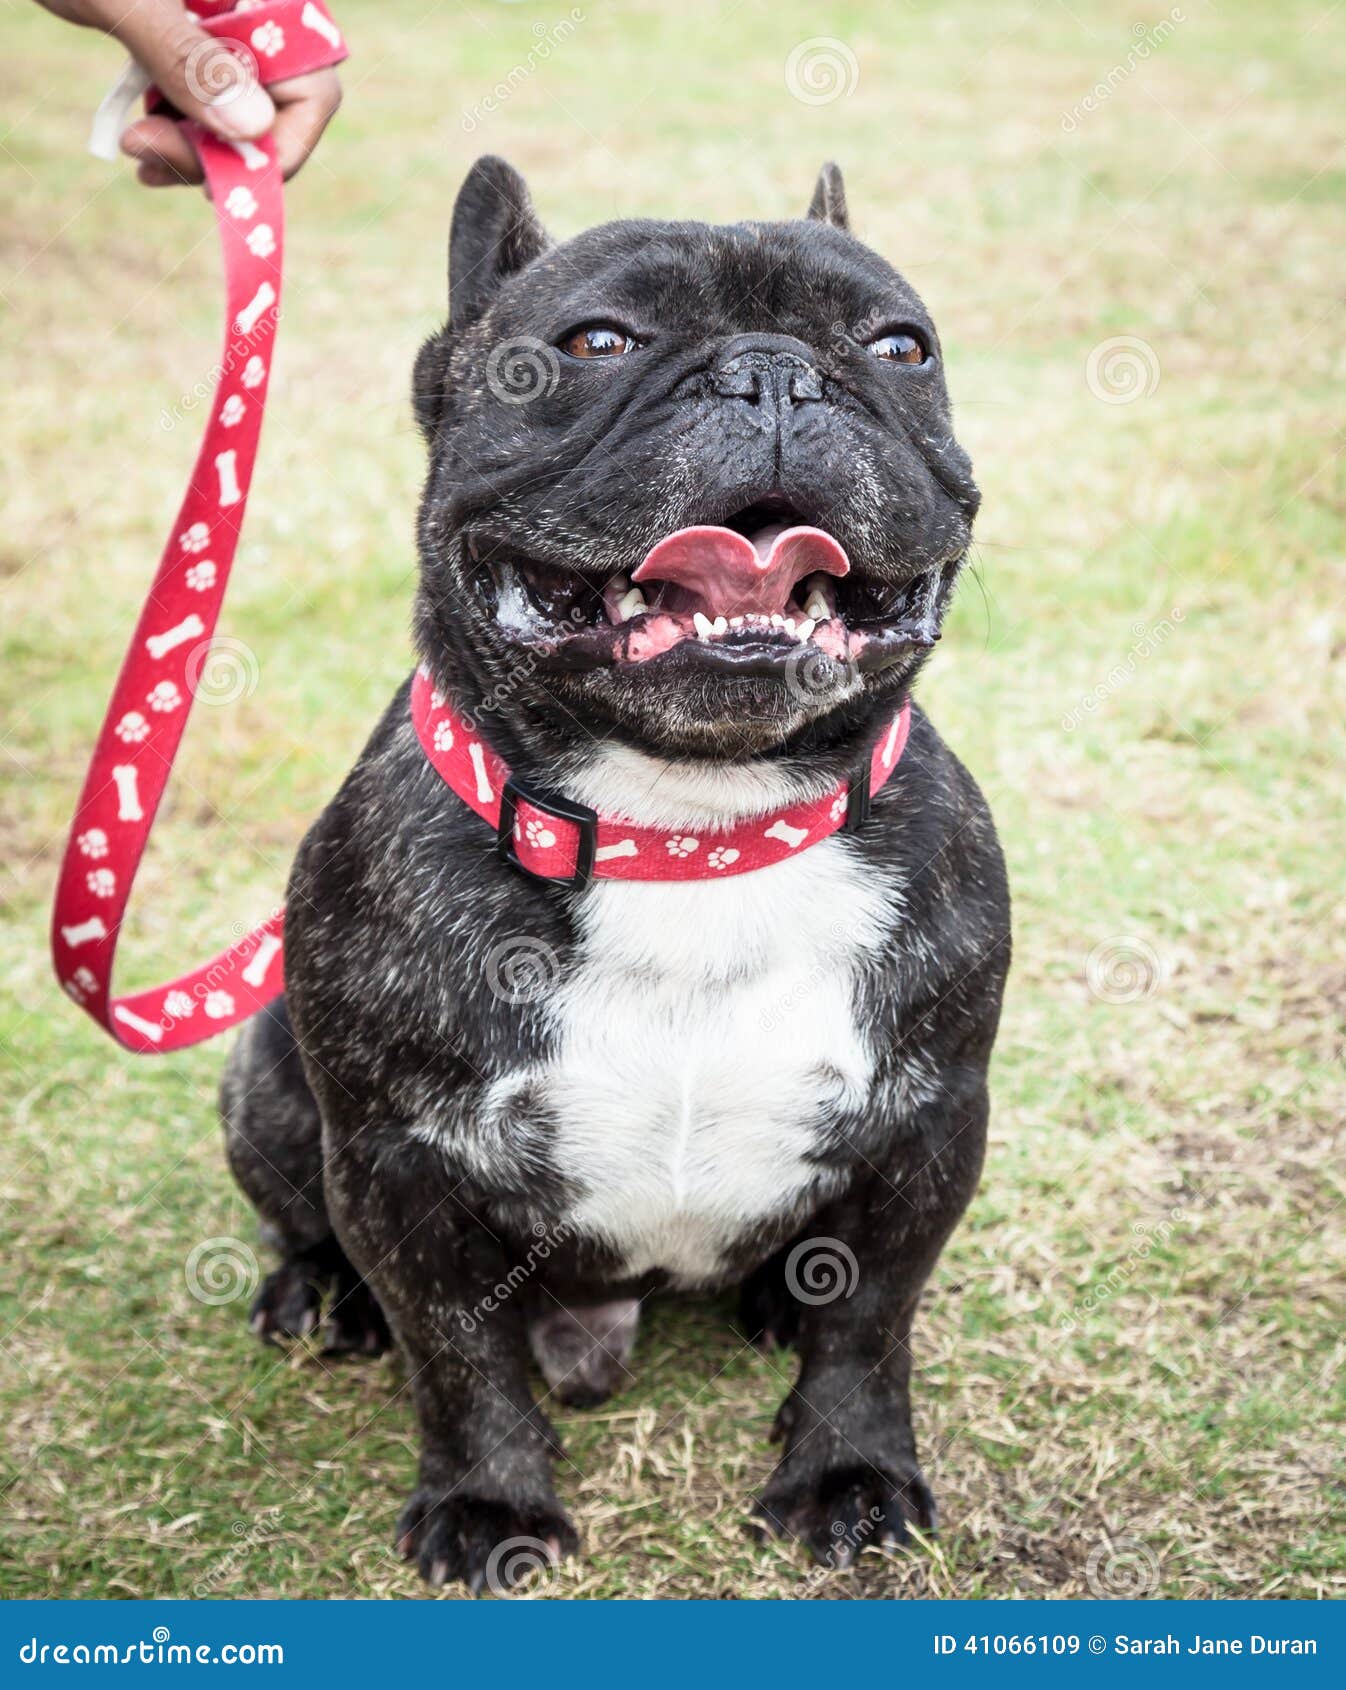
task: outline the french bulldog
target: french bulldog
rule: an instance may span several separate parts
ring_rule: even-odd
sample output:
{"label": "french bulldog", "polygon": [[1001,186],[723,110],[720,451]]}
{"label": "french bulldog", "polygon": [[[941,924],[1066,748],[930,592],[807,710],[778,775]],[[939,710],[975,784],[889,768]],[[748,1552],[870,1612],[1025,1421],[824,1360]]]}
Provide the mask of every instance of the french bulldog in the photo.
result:
{"label": "french bulldog", "polygon": [[[776,1419],[781,1458],[753,1506],[750,1526],[801,1541],[832,1565],[935,1528],[935,1501],[918,1465],[909,1400],[912,1321],[923,1286],[980,1178],[988,1111],[987,1073],[1011,951],[1007,880],[992,820],[975,783],[914,704],[905,752],[859,824],[748,873],[674,880],[548,879],[524,870],[430,763],[409,714],[410,677],[297,855],[287,908],[285,998],[247,1026],[221,1086],[228,1160],[282,1257],[259,1291],[252,1324],[267,1341],[318,1331],[332,1350],[402,1349],[421,1433],[420,1471],[395,1539],[429,1582],[494,1583],[501,1546],[526,1538],[551,1558],[579,1547],[553,1482],[557,1438],[530,1384],[530,1353],[557,1402],[595,1404],[629,1379],[641,1300],[656,1292],[739,1289],[744,1337],[798,1349],[798,1376]],[[729,225],[623,219],[553,243],[515,170],[488,156],[467,176],[451,219],[448,320],[416,360],[413,405],[430,457],[418,522],[420,578],[413,623],[423,674],[521,780],[574,805],[657,829],[719,831],[851,782],[902,704],[935,640],[967,553],[980,497],[952,425],[938,334],[903,276],[850,233],[841,174],[825,166],[805,218]],[[501,979],[501,958],[523,952],[532,973]]]}

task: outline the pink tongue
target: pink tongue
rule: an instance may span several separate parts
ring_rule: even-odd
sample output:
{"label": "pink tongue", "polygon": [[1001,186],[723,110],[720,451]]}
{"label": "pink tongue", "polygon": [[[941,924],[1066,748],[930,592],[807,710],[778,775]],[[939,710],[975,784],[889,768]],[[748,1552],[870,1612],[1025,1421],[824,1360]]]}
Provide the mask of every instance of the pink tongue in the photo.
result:
{"label": "pink tongue", "polygon": [[797,582],[816,571],[843,578],[849,571],[848,555],[835,539],[815,527],[771,525],[748,537],[729,529],[715,526],[696,526],[678,530],[654,545],[632,577],[634,583],[669,582],[696,596],[707,617],[783,613]]}

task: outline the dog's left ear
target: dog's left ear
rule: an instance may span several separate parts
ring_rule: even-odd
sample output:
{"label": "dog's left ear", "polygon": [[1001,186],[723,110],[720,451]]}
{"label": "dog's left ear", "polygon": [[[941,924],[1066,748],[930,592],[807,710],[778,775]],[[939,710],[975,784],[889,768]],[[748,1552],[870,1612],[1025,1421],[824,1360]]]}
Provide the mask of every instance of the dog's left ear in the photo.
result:
{"label": "dog's left ear", "polygon": [[825,222],[842,230],[849,230],[849,224],[844,181],[839,167],[834,162],[827,162],[821,168],[807,214],[808,219]]}

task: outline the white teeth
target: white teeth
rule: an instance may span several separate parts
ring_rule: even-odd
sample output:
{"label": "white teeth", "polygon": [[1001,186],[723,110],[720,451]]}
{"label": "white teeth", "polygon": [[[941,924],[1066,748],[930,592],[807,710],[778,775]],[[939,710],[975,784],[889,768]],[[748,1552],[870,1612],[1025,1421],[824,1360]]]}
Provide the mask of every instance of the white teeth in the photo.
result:
{"label": "white teeth", "polygon": [[745,624],[745,616],[737,616],[729,619],[729,626],[734,629],[741,629]]}
{"label": "white teeth", "polygon": [[716,617],[713,624],[714,631],[717,635],[721,635],[727,632],[729,623],[723,615]]}
{"label": "white teeth", "polygon": [[770,618],[771,625],[780,628],[784,628],[785,619],[780,613],[773,613]]}
{"label": "white teeth", "polygon": [[801,642],[808,640],[814,630],[816,624],[814,618],[810,617],[799,622],[795,628],[796,638]]}
{"label": "white teeth", "polygon": [[785,618],[783,624],[784,630],[792,636],[795,634],[796,626],[795,622],[793,618]]}
{"label": "white teeth", "polygon": [[714,632],[714,624],[702,613],[698,611],[693,613],[693,621],[696,634],[699,639],[706,640],[710,639]]}
{"label": "white teeth", "polygon": [[804,608],[806,617],[816,621],[827,620],[831,613],[825,596],[819,590],[815,589],[808,596]]}
{"label": "white teeth", "polygon": [[633,587],[618,601],[617,608],[619,620],[625,622],[646,611],[648,607],[643,591],[638,587]]}

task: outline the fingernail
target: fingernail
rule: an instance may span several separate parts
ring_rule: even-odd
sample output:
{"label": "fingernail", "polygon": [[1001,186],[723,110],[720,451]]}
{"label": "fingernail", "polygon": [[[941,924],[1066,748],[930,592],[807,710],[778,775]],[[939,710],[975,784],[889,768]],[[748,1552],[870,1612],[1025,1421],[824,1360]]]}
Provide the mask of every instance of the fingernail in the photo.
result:
{"label": "fingernail", "polygon": [[219,96],[208,108],[208,122],[218,133],[240,138],[252,138],[264,134],[271,126],[275,116],[273,103],[265,90],[258,86],[252,86],[242,90],[230,90]]}

